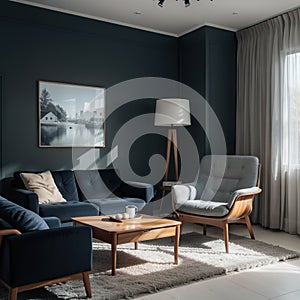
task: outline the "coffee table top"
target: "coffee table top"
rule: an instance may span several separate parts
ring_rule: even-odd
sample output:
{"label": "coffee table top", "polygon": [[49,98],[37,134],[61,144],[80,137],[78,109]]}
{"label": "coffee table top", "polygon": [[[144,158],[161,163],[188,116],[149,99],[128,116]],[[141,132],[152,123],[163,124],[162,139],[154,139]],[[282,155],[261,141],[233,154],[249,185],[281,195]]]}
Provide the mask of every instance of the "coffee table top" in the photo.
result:
{"label": "coffee table top", "polygon": [[72,218],[72,221],[95,228],[110,232],[118,233],[139,231],[157,228],[162,228],[174,226],[182,224],[180,223],[182,222],[173,220],[160,218],[155,217],[146,215],[141,215],[141,218],[122,220],[122,222],[116,222],[109,220],[109,216],[96,216],[76,217]]}

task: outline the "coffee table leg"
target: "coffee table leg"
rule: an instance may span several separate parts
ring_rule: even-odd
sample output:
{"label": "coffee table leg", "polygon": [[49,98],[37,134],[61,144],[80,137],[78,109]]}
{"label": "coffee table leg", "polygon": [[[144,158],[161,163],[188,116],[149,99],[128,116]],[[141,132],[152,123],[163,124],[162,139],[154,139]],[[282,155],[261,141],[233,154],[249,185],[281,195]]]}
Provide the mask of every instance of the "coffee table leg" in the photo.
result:
{"label": "coffee table leg", "polygon": [[113,237],[111,247],[112,264],[112,275],[114,276],[116,273],[117,255],[117,234],[113,234]]}
{"label": "coffee table leg", "polygon": [[178,251],[180,236],[180,225],[177,225],[176,228],[176,233],[174,241],[174,263],[177,264],[178,264]]}
{"label": "coffee table leg", "polygon": [[133,243],[135,244],[135,250],[138,250],[138,242]]}

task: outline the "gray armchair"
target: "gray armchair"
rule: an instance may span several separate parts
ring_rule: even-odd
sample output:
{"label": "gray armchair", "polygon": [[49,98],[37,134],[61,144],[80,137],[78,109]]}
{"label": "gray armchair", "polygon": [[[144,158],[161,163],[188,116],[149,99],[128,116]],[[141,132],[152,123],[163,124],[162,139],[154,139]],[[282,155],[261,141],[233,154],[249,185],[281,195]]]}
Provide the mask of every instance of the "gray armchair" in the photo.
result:
{"label": "gray armchair", "polygon": [[254,239],[254,234],[249,216],[252,211],[252,203],[255,195],[262,191],[259,187],[260,175],[260,167],[258,158],[253,156],[236,156],[214,155],[209,155],[202,158],[200,166],[200,172],[198,180],[196,184],[190,184],[176,185],[172,187],[173,208],[180,221],[185,222],[204,224],[203,234],[206,235],[206,225],[216,226],[223,229],[224,233],[225,249],[228,254],[229,251],[228,242],[229,240],[228,223],[245,223],[252,239]]}

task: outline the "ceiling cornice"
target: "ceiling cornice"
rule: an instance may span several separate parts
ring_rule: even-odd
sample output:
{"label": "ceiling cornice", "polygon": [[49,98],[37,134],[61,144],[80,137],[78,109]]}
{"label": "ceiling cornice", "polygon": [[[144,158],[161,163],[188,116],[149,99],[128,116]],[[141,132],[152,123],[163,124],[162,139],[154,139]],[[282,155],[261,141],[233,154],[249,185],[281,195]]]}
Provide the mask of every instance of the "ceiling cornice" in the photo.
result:
{"label": "ceiling cornice", "polygon": [[179,34],[178,33],[178,37],[180,37],[196,30],[202,28],[200,27],[208,26],[216,28],[225,30],[235,32],[237,32],[237,30],[232,28],[227,27],[214,24],[210,23],[204,23],[202,24],[201,24]]}
{"label": "ceiling cornice", "polygon": [[238,30],[230,28],[217,25],[209,23],[204,23],[190,29],[179,34],[176,34],[168,32],[152,29],[151,28],[134,25],[127,23],[99,17],[96,17],[91,15],[80,13],[70,10],[62,9],[55,7],[47,5],[32,2],[24,0],[9,0],[9,1],[41,8],[59,12],[73,15],[98,21],[100,21],[114,24],[132,28],[145,31],[156,33],[169,36],[176,37],[180,37],[191,32],[201,28],[201,27],[208,26],[230,31],[236,32]]}
{"label": "ceiling cornice", "polygon": [[105,22],[123,26],[130,27],[136,29],[152,32],[175,37],[178,37],[179,35],[172,33],[156,30],[150,28],[139,26],[133,25],[128,23],[122,22],[117,21],[99,17],[96,17],[91,15],[75,12],[71,10],[62,9],[47,5],[37,3],[33,3],[29,1],[23,0],[9,0],[9,1],[28,5],[45,9],[47,9],[59,12],[73,15],[86,18]]}

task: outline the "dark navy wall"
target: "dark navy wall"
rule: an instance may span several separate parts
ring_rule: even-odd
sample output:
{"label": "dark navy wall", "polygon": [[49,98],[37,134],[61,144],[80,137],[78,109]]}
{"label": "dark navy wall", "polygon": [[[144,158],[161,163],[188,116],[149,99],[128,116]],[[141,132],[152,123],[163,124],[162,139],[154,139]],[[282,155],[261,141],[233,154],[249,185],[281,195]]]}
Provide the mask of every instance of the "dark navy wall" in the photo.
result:
{"label": "dark navy wall", "polygon": [[222,126],[227,145],[227,154],[235,154],[235,148],[236,102],[236,36],[234,32],[219,29],[210,27],[205,27],[206,33],[206,98],[216,114]]}
{"label": "dark navy wall", "polygon": [[[180,81],[185,84],[197,91],[201,96],[205,98],[206,94],[206,88],[205,90],[206,82],[206,41],[205,28],[201,28],[193,32],[185,35],[179,38],[180,72]],[[191,126],[187,127],[187,129],[191,134],[197,146],[199,153],[200,159],[205,153],[205,134],[202,126],[198,123],[196,119],[192,117],[191,122]],[[193,105],[191,102],[191,106]]]}
{"label": "dark navy wall", "polygon": [[2,142],[3,132],[2,115],[2,108],[3,90],[3,77],[1,73],[0,75],[0,178],[2,178],[2,172],[3,166],[2,168],[3,159],[2,155],[3,147]]}
{"label": "dark navy wall", "polygon": [[[228,154],[235,154],[235,134],[236,96],[236,40],[235,33],[228,31],[207,26],[205,26],[184,36],[179,39],[180,59],[180,80],[194,89],[205,98],[216,114],[222,126],[226,141]],[[189,130],[190,130],[198,146],[200,156],[210,152],[209,144],[205,138],[204,132],[199,124],[195,122]]]}
{"label": "dark navy wall", "polygon": [[[64,169],[73,167],[74,154],[71,149],[52,148],[48,149],[38,148],[38,80],[45,80],[103,87],[108,88],[116,84],[130,79],[142,77],[161,77],[180,80],[200,93],[209,103],[216,113],[222,125],[226,139],[228,153],[234,153],[235,145],[235,120],[236,98],[235,93],[236,71],[236,44],[235,33],[207,26],[178,38],[162,35],[42,9],[12,2],[0,0],[0,34],[1,38],[0,57],[0,73],[3,78],[2,92],[3,96],[2,106],[2,177],[9,176],[16,170]],[[106,134],[106,147],[100,150],[100,158],[109,152],[113,137],[122,124],[134,117],[142,114],[154,112],[155,99],[143,99],[123,106],[107,119]],[[148,165],[149,157],[155,153],[165,153],[166,140],[160,136],[146,135],[133,144],[129,159],[134,170],[140,175],[145,175],[150,171]],[[196,142],[201,156],[209,151],[209,146],[205,138],[205,134],[200,125],[192,118],[192,125],[188,128]],[[78,157],[85,153],[88,149],[79,149],[75,152]]]}
{"label": "dark navy wall", "polygon": [[[176,38],[74,16],[1,0],[0,5],[0,34],[1,38],[0,57],[0,74],[4,74],[5,82],[3,97],[3,176],[10,176],[16,169],[36,170],[72,168],[72,149],[64,149],[58,148],[44,149],[38,148],[38,92],[37,80],[64,82],[109,88],[115,84],[129,79],[153,76],[178,80],[178,42]],[[136,104],[132,103],[121,108],[108,120],[106,136],[107,147],[101,150],[101,156],[108,152],[114,133],[126,120],[144,113],[154,112],[155,99],[146,99]],[[149,136],[144,138],[142,143],[136,143],[132,154],[138,172],[143,173],[148,167],[149,150],[164,153],[165,141],[158,137]],[[78,149],[78,157],[88,149]]]}

